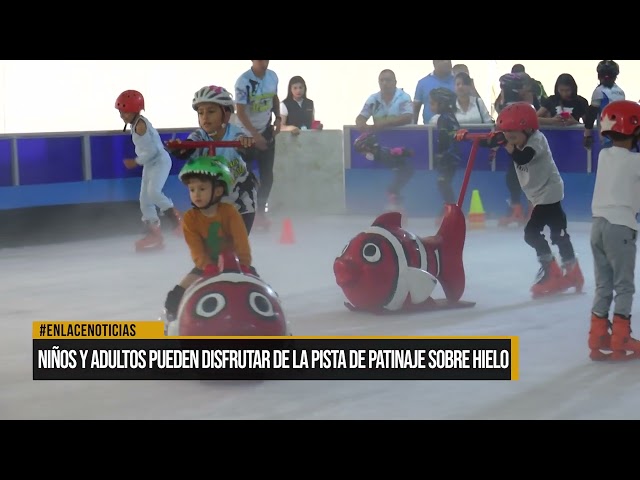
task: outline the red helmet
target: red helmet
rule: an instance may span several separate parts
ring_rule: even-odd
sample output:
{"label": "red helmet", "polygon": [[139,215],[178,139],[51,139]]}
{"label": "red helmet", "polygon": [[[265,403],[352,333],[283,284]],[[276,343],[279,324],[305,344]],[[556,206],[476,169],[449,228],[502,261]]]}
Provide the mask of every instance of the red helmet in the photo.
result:
{"label": "red helmet", "polygon": [[600,122],[601,132],[603,135],[609,132],[617,132],[626,135],[633,135],[640,126],[640,104],[632,101],[624,100],[619,100],[609,104],[603,109]]}
{"label": "red helmet", "polygon": [[506,106],[499,114],[496,123],[496,130],[501,131],[517,131],[529,129],[535,130],[539,129],[539,124],[537,114],[535,108],[530,104],[526,102],[516,102]]}
{"label": "red helmet", "polygon": [[139,92],[135,90],[128,90],[121,93],[118,97],[115,103],[115,108],[121,112],[130,113],[138,113],[145,109],[144,100],[143,95]]}

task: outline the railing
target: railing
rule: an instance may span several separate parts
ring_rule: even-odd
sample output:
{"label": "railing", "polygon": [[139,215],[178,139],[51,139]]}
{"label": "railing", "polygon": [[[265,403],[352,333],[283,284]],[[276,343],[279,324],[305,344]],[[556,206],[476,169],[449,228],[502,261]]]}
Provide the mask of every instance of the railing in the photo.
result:
{"label": "railing", "polygon": [[[546,127],[541,128],[547,139],[554,155],[554,159],[560,171],[567,173],[591,173],[595,171],[597,164],[597,154],[600,148],[599,135],[594,135],[594,145],[592,150],[586,150],[583,146],[584,127],[580,125],[568,127]],[[433,162],[438,141],[434,126],[413,125],[376,133],[380,143],[388,147],[401,146],[411,148],[415,152],[414,159],[417,170],[434,170]],[[369,169],[384,168],[368,160],[362,155],[354,151],[353,143],[360,134],[356,126],[344,126],[344,161],[346,169]],[[500,148],[495,157],[491,160],[488,149],[481,149],[473,169],[483,171],[500,171],[505,170],[510,160],[505,150]],[[466,164],[471,148],[471,142],[460,142],[459,147],[460,156],[463,161],[462,169]],[[462,127],[472,132],[482,133],[490,131],[492,126],[488,124],[479,125],[465,125]]]}
{"label": "railing", "polygon": [[[128,170],[121,161],[125,158],[133,158],[135,153],[130,134],[119,131],[96,131],[0,135],[0,210],[35,206],[103,202],[133,201],[138,198],[142,168]],[[353,142],[360,133],[355,126],[345,126],[343,130],[302,132],[297,138],[284,131],[276,142],[275,182],[272,197],[273,204],[310,211],[320,211],[320,203],[328,211],[362,211],[367,203],[371,203],[371,209],[379,208],[377,202],[386,181],[374,171],[384,169],[353,150]],[[583,126],[565,127],[543,127],[556,161],[570,191],[581,192],[579,201],[588,206],[592,173],[596,171],[600,142],[597,134],[591,152],[582,147]],[[388,147],[400,146],[413,148],[418,178],[409,186],[408,195],[420,199],[424,188],[433,189],[432,182],[421,174],[430,175],[438,140],[433,126],[418,125],[398,128],[377,133],[381,143]],[[471,182],[482,186],[484,197],[491,207],[491,189],[496,190],[495,208],[501,208],[504,201],[504,178],[496,173],[505,170],[510,160],[502,148],[492,160],[487,149],[481,149],[476,159]],[[174,161],[167,186],[169,192],[188,207],[188,197],[176,176],[184,162]],[[162,140],[185,139],[194,128],[160,129]],[[461,142],[459,146],[462,163],[460,170],[464,169],[472,142]],[[488,132],[491,125],[467,125],[467,129],[473,132]],[[424,202],[438,204],[440,200],[436,196],[423,199],[416,209],[422,211]]]}
{"label": "railing", "polygon": [[[0,135],[0,187],[87,181],[98,179],[118,179],[141,176],[140,170],[127,170],[121,161],[125,158],[133,158],[135,154],[130,134],[119,131],[97,131],[93,132],[64,132]],[[159,130],[163,141],[179,138],[184,140],[193,129],[177,128]]]}

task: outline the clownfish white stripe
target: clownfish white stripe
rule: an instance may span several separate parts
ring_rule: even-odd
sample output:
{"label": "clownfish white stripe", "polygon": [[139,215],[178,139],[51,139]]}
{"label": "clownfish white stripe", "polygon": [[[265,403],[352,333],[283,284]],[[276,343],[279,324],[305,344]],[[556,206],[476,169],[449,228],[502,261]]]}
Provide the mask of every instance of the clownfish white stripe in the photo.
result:
{"label": "clownfish white stripe", "polygon": [[407,282],[408,268],[409,268],[405,252],[398,238],[389,231],[383,228],[372,226],[363,233],[382,236],[389,242],[393,248],[396,254],[398,266],[398,282],[393,297],[384,307],[390,310],[397,310],[402,307],[409,293],[409,287]]}
{"label": "clownfish white stripe", "polygon": [[424,270],[428,272],[428,259],[425,247],[421,240],[415,236],[414,240],[417,245],[420,257],[420,269]]}
{"label": "clownfish white stripe", "polygon": [[179,307],[177,318],[181,318],[183,309],[195,292],[209,285],[220,282],[245,283],[250,283],[262,287],[271,288],[259,279],[252,276],[234,272],[226,272],[221,274],[211,277],[203,281],[196,282],[186,289]]}

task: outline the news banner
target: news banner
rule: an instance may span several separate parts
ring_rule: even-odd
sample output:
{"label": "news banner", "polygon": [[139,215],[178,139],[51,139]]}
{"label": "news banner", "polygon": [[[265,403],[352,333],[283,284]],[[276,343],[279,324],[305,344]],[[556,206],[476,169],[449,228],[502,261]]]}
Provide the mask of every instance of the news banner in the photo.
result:
{"label": "news banner", "polygon": [[496,380],[509,381],[518,379],[518,337],[318,337],[306,336],[272,337],[165,337],[163,322],[33,322],[33,380]]}

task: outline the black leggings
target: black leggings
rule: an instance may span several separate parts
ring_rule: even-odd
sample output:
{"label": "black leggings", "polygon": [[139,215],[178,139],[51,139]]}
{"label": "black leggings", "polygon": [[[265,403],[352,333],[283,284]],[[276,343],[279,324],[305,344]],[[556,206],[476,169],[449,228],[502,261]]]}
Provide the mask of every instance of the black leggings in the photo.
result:
{"label": "black leggings", "polygon": [[538,257],[549,256],[552,254],[551,248],[542,232],[547,225],[550,230],[550,237],[552,245],[558,245],[560,255],[563,262],[570,261],[575,259],[575,254],[570,237],[566,230],[567,228],[567,219],[560,202],[551,204],[535,206],[532,212],[531,217],[524,230],[526,243],[535,249]]}
{"label": "black leggings", "polygon": [[446,154],[436,156],[436,168],[438,172],[438,177],[437,182],[440,193],[445,204],[456,204],[457,200],[455,197],[455,193],[452,186],[453,179],[457,170],[458,160],[456,157]]}
{"label": "black leggings", "polygon": [[273,172],[275,157],[275,141],[273,137],[273,127],[269,126],[262,134],[268,143],[267,150],[259,150],[255,146],[245,150],[243,156],[250,170],[253,162],[257,163],[259,179],[259,186],[257,190],[257,213],[260,214],[266,212],[266,207],[274,181]]}
{"label": "black leggings", "polygon": [[394,170],[395,174],[393,179],[387,190],[389,194],[400,196],[402,190],[411,179],[413,177],[415,170],[412,160],[410,158],[399,156],[394,156],[384,148],[376,157],[375,161],[390,169]]}

